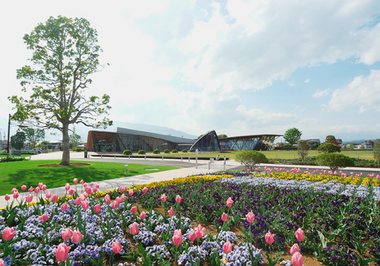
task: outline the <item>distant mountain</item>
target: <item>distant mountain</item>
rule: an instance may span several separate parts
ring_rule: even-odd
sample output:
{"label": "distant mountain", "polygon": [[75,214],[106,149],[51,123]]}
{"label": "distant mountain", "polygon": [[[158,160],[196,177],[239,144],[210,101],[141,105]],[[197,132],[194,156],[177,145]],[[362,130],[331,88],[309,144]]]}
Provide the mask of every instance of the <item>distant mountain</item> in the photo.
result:
{"label": "distant mountain", "polygon": [[[357,144],[361,144],[365,142],[365,141],[369,141],[369,139],[361,139],[359,140],[344,141],[343,143],[346,144],[353,143]],[[370,139],[371,141],[375,141],[375,139]]]}

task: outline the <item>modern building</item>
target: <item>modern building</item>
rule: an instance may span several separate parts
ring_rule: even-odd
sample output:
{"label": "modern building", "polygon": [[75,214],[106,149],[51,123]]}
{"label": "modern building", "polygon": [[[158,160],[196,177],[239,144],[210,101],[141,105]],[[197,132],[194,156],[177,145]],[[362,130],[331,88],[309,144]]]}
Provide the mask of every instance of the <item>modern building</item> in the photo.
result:
{"label": "modern building", "polygon": [[115,132],[99,131],[88,131],[87,148],[97,152],[121,152],[128,149],[132,151],[144,150],[148,152],[151,152],[156,149],[162,152],[166,149],[172,150],[176,148],[179,152],[184,149],[189,150],[193,149],[194,150],[198,149],[199,152],[219,152],[223,150],[267,150],[272,148],[274,139],[282,135],[265,134],[244,136],[224,138],[219,139],[214,129],[208,132],[198,139],[190,139],[160,134],[117,127]]}

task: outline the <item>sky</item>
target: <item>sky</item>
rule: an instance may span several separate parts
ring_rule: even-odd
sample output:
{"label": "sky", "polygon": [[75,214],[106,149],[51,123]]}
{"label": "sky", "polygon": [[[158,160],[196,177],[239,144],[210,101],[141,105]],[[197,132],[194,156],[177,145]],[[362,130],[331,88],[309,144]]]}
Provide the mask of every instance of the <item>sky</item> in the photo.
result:
{"label": "sky", "polygon": [[[262,134],[284,134],[286,130],[295,127],[302,131],[302,139],[324,139],[328,134],[347,141],[357,139],[380,139],[380,4],[378,0],[271,0],[263,1],[229,0],[211,1],[207,0],[113,1],[69,1],[2,1],[0,5],[0,27],[2,38],[0,45],[0,130],[3,137],[8,125],[8,114],[14,113],[13,106],[7,98],[12,95],[24,96],[15,71],[28,63],[32,53],[27,49],[22,37],[50,17],[64,16],[72,18],[86,18],[98,33],[98,42],[103,51],[99,57],[104,68],[92,75],[93,82],[86,91],[92,95],[110,94],[110,117],[114,122],[114,128],[124,122],[166,127],[185,132],[197,136],[212,130],[230,136]],[[84,141],[89,128],[78,127]],[[17,131],[17,124],[12,123],[12,134]],[[46,138],[59,140],[59,134]]]}

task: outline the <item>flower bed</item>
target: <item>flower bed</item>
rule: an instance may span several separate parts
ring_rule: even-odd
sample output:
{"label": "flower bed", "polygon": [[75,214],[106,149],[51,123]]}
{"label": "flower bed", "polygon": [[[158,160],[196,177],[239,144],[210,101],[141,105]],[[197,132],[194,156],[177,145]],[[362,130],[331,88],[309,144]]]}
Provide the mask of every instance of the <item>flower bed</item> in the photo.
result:
{"label": "flower bed", "polygon": [[[315,259],[326,265],[366,265],[371,261],[380,262],[380,215],[377,204],[379,192],[375,177],[369,177],[369,186],[354,185],[335,176],[289,172],[285,173],[267,171],[264,175],[252,175],[240,173],[191,177],[130,188],[122,187],[114,191],[102,192],[93,191],[97,184],[81,184],[74,188],[67,185],[66,189],[71,196],[59,198],[48,193],[42,183],[37,190],[31,190],[30,195],[42,197],[39,204],[27,204],[31,197],[20,200],[17,189],[11,194],[22,202],[18,208],[10,206],[1,212],[0,225],[2,258],[0,264],[13,265],[174,265],[174,261],[177,265],[262,265],[266,257],[268,266],[280,262],[284,265],[302,265],[302,255],[315,254]],[[358,177],[361,185],[365,177]]]}

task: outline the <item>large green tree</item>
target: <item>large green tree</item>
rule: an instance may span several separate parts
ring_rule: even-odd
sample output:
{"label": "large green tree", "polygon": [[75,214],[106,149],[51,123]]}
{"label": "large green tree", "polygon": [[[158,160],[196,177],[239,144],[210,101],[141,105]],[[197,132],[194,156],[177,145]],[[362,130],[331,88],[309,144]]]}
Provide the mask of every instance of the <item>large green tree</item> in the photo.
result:
{"label": "large green tree", "polygon": [[26,139],[25,133],[21,131],[18,131],[15,135],[11,136],[11,141],[10,139],[11,145],[11,147],[16,148],[14,149],[19,150],[23,149],[24,145],[24,143]]}
{"label": "large green tree", "polygon": [[21,129],[25,132],[25,136],[27,141],[34,146],[38,143],[36,142],[43,141],[45,138],[45,131],[42,129],[26,128]]}
{"label": "large green tree", "polygon": [[292,146],[300,140],[302,135],[302,132],[296,128],[290,128],[292,129],[288,129],[283,136],[284,139]]}
{"label": "large green tree", "polygon": [[81,123],[87,126],[95,127],[112,125],[112,121],[105,117],[97,120],[98,115],[108,115],[109,105],[109,96],[105,94],[101,97],[85,95],[85,89],[93,82],[88,76],[98,71],[100,65],[98,58],[101,50],[97,42],[97,31],[90,27],[90,23],[86,19],[80,18],[72,19],[60,16],[58,18],[50,17],[46,23],[37,25],[31,33],[23,37],[28,49],[32,50],[33,54],[30,60],[34,65],[30,66],[27,65],[17,70],[17,78],[21,80],[22,90],[24,92],[31,88],[31,96],[27,99],[17,96],[12,96],[8,99],[16,105],[17,112],[12,116],[13,120],[25,122],[26,121],[51,129],[56,129],[62,132],[63,153],[61,165],[70,165],[69,136],[69,125]]}

